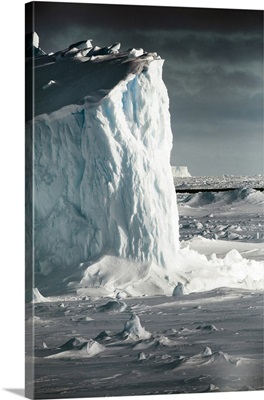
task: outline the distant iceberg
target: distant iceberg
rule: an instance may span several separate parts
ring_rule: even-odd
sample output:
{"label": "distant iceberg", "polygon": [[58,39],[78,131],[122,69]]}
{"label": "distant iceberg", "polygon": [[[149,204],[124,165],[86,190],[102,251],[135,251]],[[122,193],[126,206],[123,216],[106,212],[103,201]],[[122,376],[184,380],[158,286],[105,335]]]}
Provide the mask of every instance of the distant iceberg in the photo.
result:
{"label": "distant iceberg", "polygon": [[172,172],[174,178],[181,177],[179,178],[186,177],[191,177],[191,175],[188,170],[187,166],[171,166]]}

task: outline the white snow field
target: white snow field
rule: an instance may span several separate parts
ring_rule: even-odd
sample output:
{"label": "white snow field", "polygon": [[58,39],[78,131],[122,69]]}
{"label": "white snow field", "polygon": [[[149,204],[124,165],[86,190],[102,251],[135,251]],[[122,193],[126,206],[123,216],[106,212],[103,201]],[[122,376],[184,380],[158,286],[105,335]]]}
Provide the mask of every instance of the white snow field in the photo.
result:
{"label": "white snow field", "polygon": [[[179,297],[165,296],[130,298],[124,300],[128,307],[123,311],[107,309],[99,309],[110,301],[106,298],[69,301],[64,302],[63,308],[60,302],[46,303],[37,303],[34,313],[42,318],[34,324],[35,340],[33,357],[30,356],[30,344],[28,344],[26,362],[29,367],[34,362],[35,380],[28,382],[28,392],[34,387],[36,398],[100,397],[107,396],[213,392],[263,390],[263,292],[222,288],[207,292],[184,295]],[[27,330],[32,326],[32,321],[28,321]],[[89,344],[90,353],[86,352]]]}
{"label": "white snow field", "polygon": [[[34,288],[32,297],[31,276],[29,272],[26,312],[26,364],[28,376],[26,391],[37,398],[57,398],[252,390],[263,390],[263,251],[263,214],[264,194],[257,189],[261,176],[251,180],[250,189],[243,180],[243,188],[228,184],[228,191],[220,192],[205,183],[211,179],[202,180],[208,190],[197,192],[202,179],[195,179],[193,186],[183,177],[180,192],[176,195],[170,161],[172,138],[167,90],[162,80],[162,61],[156,53],[148,54],[139,48],[120,53],[120,43],[115,43],[104,48],[92,47],[91,40],[85,40],[52,55],[41,55],[35,59],[36,118],[27,121],[27,141],[34,139],[33,160],[33,214],[34,236],[30,237],[30,217],[27,232],[29,243],[33,240]],[[27,178],[27,196],[31,196],[30,167]],[[29,151],[26,158],[29,166],[32,155]],[[30,75],[31,59],[27,66]]]}

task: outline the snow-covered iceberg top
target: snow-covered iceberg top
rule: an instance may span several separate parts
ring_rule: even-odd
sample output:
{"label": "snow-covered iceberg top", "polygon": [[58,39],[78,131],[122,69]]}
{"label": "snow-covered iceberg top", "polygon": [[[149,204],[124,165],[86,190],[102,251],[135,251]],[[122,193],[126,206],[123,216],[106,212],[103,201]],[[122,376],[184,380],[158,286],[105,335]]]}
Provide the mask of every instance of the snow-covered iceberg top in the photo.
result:
{"label": "snow-covered iceberg top", "polygon": [[[33,76],[34,82],[34,110],[35,116],[46,113],[50,113],[69,105],[86,103],[92,105],[101,101],[117,85],[123,80],[130,79],[129,74],[137,75],[147,68],[153,60],[163,60],[155,53],[148,53],[141,49],[131,49],[121,52],[119,51],[121,44],[117,43],[101,48],[97,46],[93,46],[91,39],[80,41],[71,45],[67,48],[55,53],[45,54],[39,46],[39,40],[38,36],[35,32],[27,35],[26,46],[26,72],[28,75],[28,83]],[[29,108],[25,119],[30,120],[32,116],[31,110]],[[35,71],[32,75],[32,67]]]}

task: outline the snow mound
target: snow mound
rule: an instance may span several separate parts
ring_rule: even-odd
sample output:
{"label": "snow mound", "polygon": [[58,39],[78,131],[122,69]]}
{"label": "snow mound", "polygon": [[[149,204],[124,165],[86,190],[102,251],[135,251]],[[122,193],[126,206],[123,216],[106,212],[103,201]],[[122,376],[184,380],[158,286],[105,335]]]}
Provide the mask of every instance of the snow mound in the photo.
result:
{"label": "snow mound", "polygon": [[97,310],[99,312],[108,312],[106,311],[115,312],[122,312],[126,310],[127,306],[128,305],[124,302],[120,300],[119,301],[115,300],[114,301],[110,301],[107,303],[98,307]]}
{"label": "snow mound", "polygon": [[79,338],[74,337],[70,339],[67,342],[60,346],[60,349],[64,351],[69,350],[71,350],[77,348],[84,343],[88,343],[87,342],[84,338],[78,337]]}
{"label": "snow mound", "polygon": [[31,32],[26,35],[25,42],[25,55],[30,58],[33,57],[37,57],[45,55],[45,53],[39,46],[39,37],[37,33],[35,32]]}
{"label": "snow mound", "polygon": [[229,365],[238,366],[240,363],[240,358],[236,358],[231,356],[228,354],[221,351],[217,352],[212,353],[212,355],[208,355],[206,360],[202,363],[204,364],[223,365],[227,364]]}
{"label": "snow mound", "polygon": [[[166,293],[171,294],[173,286],[168,280],[168,276],[173,276],[177,283],[180,279],[180,278],[175,267],[167,270],[156,264],[151,262],[147,262],[143,263],[125,259],[120,257],[106,256],[99,261],[90,266],[85,272],[83,278],[80,283],[82,289],[78,289],[78,293],[90,293],[90,288],[104,287],[109,294],[115,292],[116,288],[120,289],[121,287],[128,295],[136,296],[162,294]],[[177,255],[175,253],[174,265],[176,266]]]}
{"label": "snow mound", "polygon": [[173,347],[177,345],[178,344],[174,341],[163,335],[157,335],[157,337],[155,337],[155,347]]}
{"label": "snow mound", "polygon": [[[196,329],[196,330],[211,331],[215,331],[219,330],[214,326],[216,325],[210,324],[201,324],[203,325],[199,325]],[[206,350],[210,349],[209,350],[211,349],[207,348],[204,350],[208,349]]]}
{"label": "snow mound", "polygon": [[171,166],[172,172],[174,178],[183,177],[191,177],[191,175],[188,170],[187,166]]}
{"label": "snow mound", "polygon": [[38,288],[33,288],[33,297],[32,302],[35,303],[50,302],[50,299],[45,297],[39,292]]}
{"label": "snow mound", "polygon": [[83,50],[86,49],[94,47],[92,45],[92,40],[90,39],[87,40],[79,41],[75,43],[70,45],[69,48],[69,50],[74,49],[72,48],[77,49]]}
{"label": "snow mound", "polygon": [[129,321],[126,322],[123,331],[121,332],[121,336],[126,339],[131,339],[136,341],[142,339],[148,339],[151,337],[151,333],[145,330],[145,328],[141,326],[141,323],[139,317],[135,314],[133,313]]}
{"label": "snow mound", "polygon": [[54,80],[50,80],[47,84],[43,85],[42,88],[43,90],[47,89],[52,86],[52,85],[56,83]]}
{"label": "snow mound", "polygon": [[206,390],[203,392],[217,392],[221,390],[216,386],[214,384],[210,384]]}
{"label": "snow mound", "polygon": [[206,356],[204,357],[212,355],[212,351],[210,347],[207,347],[203,350],[202,355],[202,356]]}
{"label": "snow mound", "polygon": [[140,352],[138,355],[138,356],[137,360],[140,361],[147,359],[146,358],[146,356],[144,352]]}
{"label": "snow mound", "polygon": [[34,317],[31,317],[26,320],[26,324],[29,325],[41,325],[45,324],[45,320],[44,322],[40,317],[36,316],[32,316]]}
{"label": "snow mound", "polygon": [[[82,289],[78,289],[78,293],[83,293],[91,294],[91,287],[96,292],[101,286],[110,294],[114,292],[116,288],[122,288],[129,295],[136,296],[164,294],[178,296],[185,295],[190,293],[207,291],[222,287],[240,288],[252,290],[262,290],[264,286],[263,275],[264,277],[264,262],[244,258],[238,251],[234,249],[228,252],[224,258],[219,258],[214,255],[207,257],[194,250],[190,249],[190,244],[184,244],[185,247],[179,250],[175,259],[175,268],[166,272],[161,268],[150,263],[138,263],[115,257],[107,256],[87,269],[81,282]],[[195,238],[206,246],[213,245],[213,241],[202,238]],[[113,306],[119,306],[113,302]]]}
{"label": "snow mound", "polygon": [[[182,279],[188,293],[207,291],[222,287],[239,288],[254,290],[263,290],[264,286],[263,275],[264,277],[264,262],[243,258],[237,250],[233,249],[223,258],[217,258],[215,254],[209,258],[193,250],[192,251],[188,245],[179,251],[180,258],[178,262],[181,267],[182,276],[186,278],[185,283]],[[203,243],[210,244],[212,241],[202,238],[198,239]]]}
{"label": "snow mound", "polygon": [[[77,345],[72,344],[72,347],[68,350],[64,351],[45,357],[45,358],[54,359],[62,359],[64,358],[69,359],[90,358],[95,356],[102,352],[106,348],[94,340],[92,339],[91,339],[89,340]],[[68,344],[70,348],[71,344]]]}
{"label": "snow mound", "polygon": [[191,207],[201,207],[212,204],[227,205],[239,203],[243,201],[250,204],[264,204],[264,193],[260,191],[250,188],[241,188],[239,189],[229,190],[222,192],[200,192],[193,194],[191,194],[184,199],[183,203]]}
{"label": "snow mound", "polygon": [[225,368],[234,368],[239,366],[243,364],[243,359],[231,356],[227,353],[221,351],[217,352],[210,353],[206,356],[203,352],[190,357],[179,357],[170,364],[173,369],[184,369],[192,367],[204,367],[220,369]]}
{"label": "snow mound", "polygon": [[94,340],[97,341],[107,341],[111,340],[111,332],[109,331],[104,331],[100,332]]}
{"label": "snow mound", "polygon": [[134,48],[130,50],[129,53],[129,57],[139,57],[143,55],[144,54],[144,50],[142,48],[138,49],[134,49]]}

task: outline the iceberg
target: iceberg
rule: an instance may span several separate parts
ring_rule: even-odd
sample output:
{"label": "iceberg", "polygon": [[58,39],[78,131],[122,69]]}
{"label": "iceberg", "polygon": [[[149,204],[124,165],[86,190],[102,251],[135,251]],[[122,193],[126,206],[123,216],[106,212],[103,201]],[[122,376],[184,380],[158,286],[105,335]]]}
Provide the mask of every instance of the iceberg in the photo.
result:
{"label": "iceberg", "polygon": [[186,166],[171,166],[172,172],[174,178],[178,178],[191,177],[191,175],[188,170],[188,167]]}
{"label": "iceberg", "polygon": [[[31,141],[31,132],[33,132],[33,182],[34,268],[36,283],[40,288],[46,277],[52,277],[49,281],[50,291],[64,292],[70,287],[66,277],[74,276],[73,281],[80,283],[83,277],[85,268],[105,258],[123,260],[122,267],[124,272],[131,262],[139,266],[144,276],[144,269],[164,269],[164,276],[175,269],[176,254],[179,248],[177,203],[170,163],[170,154],[172,146],[168,93],[162,78],[163,60],[155,53],[148,54],[142,51],[119,52],[115,47],[115,51],[110,53],[83,57],[74,53],[71,58],[67,51],[50,55],[45,55],[35,58],[34,82],[36,103],[34,119],[27,121],[27,140]],[[90,280],[100,281],[100,272]],[[112,280],[115,273],[114,265],[108,264],[112,271]],[[89,286],[86,278],[85,284]]]}

